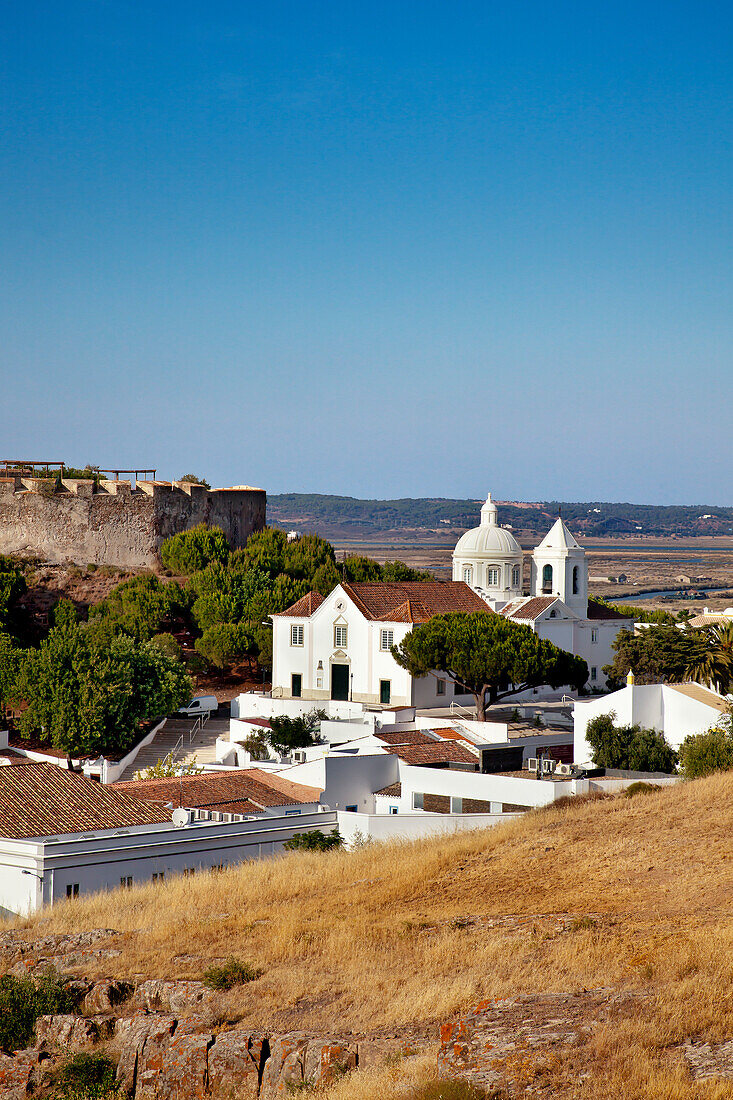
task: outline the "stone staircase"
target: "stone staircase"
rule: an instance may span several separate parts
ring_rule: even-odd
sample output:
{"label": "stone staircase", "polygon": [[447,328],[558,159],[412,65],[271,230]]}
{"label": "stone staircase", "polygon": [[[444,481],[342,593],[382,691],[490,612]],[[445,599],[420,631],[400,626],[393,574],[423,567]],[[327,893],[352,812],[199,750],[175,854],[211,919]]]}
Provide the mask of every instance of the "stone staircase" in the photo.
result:
{"label": "stone staircase", "polygon": [[200,720],[184,716],[174,716],[166,719],[151,742],[141,748],[136,758],[125,770],[118,781],[126,781],[134,779],[137,772],[148,768],[172,753],[174,763],[190,763],[195,756],[197,765],[215,763],[215,741],[229,730],[229,716],[218,711],[202,727]]}

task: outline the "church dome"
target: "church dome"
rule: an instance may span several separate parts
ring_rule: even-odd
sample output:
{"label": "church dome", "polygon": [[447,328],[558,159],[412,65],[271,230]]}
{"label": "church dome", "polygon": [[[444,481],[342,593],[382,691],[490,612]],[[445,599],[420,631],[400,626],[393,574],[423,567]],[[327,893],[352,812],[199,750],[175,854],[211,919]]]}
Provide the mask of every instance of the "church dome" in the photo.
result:
{"label": "church dome", "polygon": [[464,533],[458,541],[454,551],[454,557],[465,558],[518,559],[521,563],[522,553],[520,545],[510,532],[497,524],[497,510],[489,492],[486,502],[481,509],[481,522],[479,526]]}

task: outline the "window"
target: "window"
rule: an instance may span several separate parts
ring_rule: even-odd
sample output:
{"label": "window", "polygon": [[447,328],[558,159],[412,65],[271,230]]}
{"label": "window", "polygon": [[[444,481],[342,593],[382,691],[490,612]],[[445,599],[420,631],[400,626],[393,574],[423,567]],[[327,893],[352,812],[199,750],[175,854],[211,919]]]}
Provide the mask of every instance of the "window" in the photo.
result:
{"label": "window", "polygon": [[399,810],[398,806],[390,806],[389,809],[389,813],[390,815],[394,815],[398,814]]}
{"label": "window", "polygon": [[291,694],[293,698],[300,698],[302,695],[302,675],[294,673],[291,676]]}
{"label": "window", "polygon": [[463,582],[471,586],[472,582],[473,571],[471,566],[466,566],[463,570]]}
{"label": "window", "polygon": [[521,568],[518,566],[514,566],[512,569],[512,587],[518,587],[521,582]]}
{"label": "window", "polygon": [[357,803],[352,805],[346,805],[345,808],[346,812],[354,812],[354,813],[358,811],[358,807]]}
{"label": "window", "polygon": [[596,681],[597,679],[597,667],[592,665],[591,670],[590,677],[591,681]]}
{"label": "window", "polygon": [[291,627],[291,646],[303,646],[304,642],[304,628],[302,624],[298,625],[294,624]]}
{"label": "window", "polygon": [[572,580],[572,592],[574,595],[579,593],[579,568],[577,565],[573,567]]}
{"label": "window", "polygon": [[132,887],[133,883],[133,876],[122,876],[120,879],[120,886],[128,889]]}
{"label": "window", "polygon": [[598,628],[591,628],[591,643],[598,643]]}
{"label": "window", "polygon": [[543,567],[542,576],[542,590],[544,593],[548,593],[552,592],[553,584],[553,570],[551,564],[547,564]]}
{"label": "window", "polygon": [[550,611],[550,613],[549,617],[551,618],[555,618],[559,615],[556,609],[554,609]]}
{"label": "window", "polygon": [[301,810],[299,809],[285,810],[285,816],[297,816],[301,814]]}
{"label": "window", "polygon": [[445,695],[446,691],[446,681],[440,678],[437,680],[436,691],[436,695]]}
{"label": "window", "polygon": [[389,705],[391,700],[391,681],[387,680],[380,680],[380,703],[383,705]]}
{"label": "window", "polygon": [[78,897],[79,895],[79,883],[75,883],[66,885],[66,894],[67,898]]}
{"label": "window", "polygon": [[486,571],[486,582],[487,586],[499,586],[500,582],[500,571],[498,567],[488,567]]}
{"label": "window", "polygon": [[334,628],[334,644],[335,648],[345,649],[347,645],[347,627],[344,625],[336,625]]}
{"label": "window", "polygon": [[423,809],[424,800],[424,796],[422,792],[413,792],[412,801],[413,805],[413,809]]}
{"label": "window", "polygon": [[153,883],[160,882],[164,882],[164,872],[160,872],[158,873],[152,873],[152,879]]}
{"label": "window", "polygon": [[451,807],[450,812],[454,814],[461,814],[463,811],[463,801],[462,797],[451,796],[450,803]]}
{"label": "window", "polygon": [[394,643],[394,631],[383,629],[380,632],[380,649],[384,651],[389,651]]}

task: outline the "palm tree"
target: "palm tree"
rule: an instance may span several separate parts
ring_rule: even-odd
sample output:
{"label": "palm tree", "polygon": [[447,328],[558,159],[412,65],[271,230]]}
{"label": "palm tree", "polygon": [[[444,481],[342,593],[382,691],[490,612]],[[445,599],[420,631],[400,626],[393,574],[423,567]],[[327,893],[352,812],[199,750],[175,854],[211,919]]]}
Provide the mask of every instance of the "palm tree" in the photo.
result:
{"label": "palm tree", "polygon": [[708,646],[707,652],[694,664],[686,670],[686,676],[695,681],[713,686],[720,694],[728,694],[733,686],[733,622],[715,624],[703,630]]}

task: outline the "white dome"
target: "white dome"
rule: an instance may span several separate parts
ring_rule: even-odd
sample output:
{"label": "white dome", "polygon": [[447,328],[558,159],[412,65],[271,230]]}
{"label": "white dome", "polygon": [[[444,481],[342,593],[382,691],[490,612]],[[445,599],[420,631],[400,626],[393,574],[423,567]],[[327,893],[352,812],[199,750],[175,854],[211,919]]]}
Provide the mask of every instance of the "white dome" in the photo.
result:
{"label": "white dome", "polygon": [[490,493],[481,511],[481,525],[466,532],[458,541],[454,550],[454,557],[486,558],[494,560],[517,559],[522,562],[522,550],[518,542],[509,531],[498,526],[496,522],[497,510]]}

